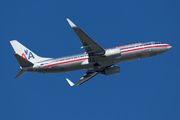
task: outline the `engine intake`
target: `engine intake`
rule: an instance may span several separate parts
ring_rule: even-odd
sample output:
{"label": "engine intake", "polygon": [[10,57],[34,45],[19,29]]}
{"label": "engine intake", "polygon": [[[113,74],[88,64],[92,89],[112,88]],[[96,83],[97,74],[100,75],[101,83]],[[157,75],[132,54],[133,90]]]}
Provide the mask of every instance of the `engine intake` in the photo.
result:
{"label": "engine intake", "polygon": [[121,56],[121,52],[120,49],[109,49],[107,50],[106,50],[104,55],[108,58],[113,58],[120,57]]}
{"label": "engine intake", "polygon": [[120,73],[120,67],[118,66],[113,66],[109,68],[107,68],[105,69],[104,74],[107,75],[111,75],[115,74]]}

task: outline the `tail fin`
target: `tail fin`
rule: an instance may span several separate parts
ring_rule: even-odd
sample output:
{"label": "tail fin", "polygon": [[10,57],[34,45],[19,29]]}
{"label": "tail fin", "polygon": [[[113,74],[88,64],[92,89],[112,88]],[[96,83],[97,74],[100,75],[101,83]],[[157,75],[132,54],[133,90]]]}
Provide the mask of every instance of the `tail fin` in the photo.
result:
{"label": "tail fin", "polygon": [[[18,54],[20,56],[21,56],[32,63],[38,62],[49,59],[51,58],[46,58],[40,57],[24,46],[16,40],[13,40],[11,41],[10,42],[13,48],[17,55]],[[17,56],[16,54],[15,56]]]}

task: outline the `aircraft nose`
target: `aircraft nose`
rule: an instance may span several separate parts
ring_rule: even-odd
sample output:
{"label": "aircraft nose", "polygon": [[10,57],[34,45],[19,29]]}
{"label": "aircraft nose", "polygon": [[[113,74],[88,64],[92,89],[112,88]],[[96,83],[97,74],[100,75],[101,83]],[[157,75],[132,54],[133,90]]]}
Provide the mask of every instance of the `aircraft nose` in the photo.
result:
{"label": "aircraft nose", "polygon": [[168,50],[172,48],[171,44],[170,46],[169,44],[167,47]]}

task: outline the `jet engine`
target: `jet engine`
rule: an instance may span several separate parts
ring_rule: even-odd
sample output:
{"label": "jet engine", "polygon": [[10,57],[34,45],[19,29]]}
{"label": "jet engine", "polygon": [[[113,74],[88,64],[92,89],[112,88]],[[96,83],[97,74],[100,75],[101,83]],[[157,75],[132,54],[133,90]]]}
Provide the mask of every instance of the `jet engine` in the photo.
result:
{"label": "jet engine", "polygon": [[106,50],[104,55],[108,58],[113,58],[120,57],[121,56],[121,52],[120,49],[108,49]]}
{"label": "jet engine", "polygon": [[120,73],[120,67],[118,66],[113,66],[109,68],[106,68],[104,71],[105,76],[106,75],[111,75],[115,74]]}

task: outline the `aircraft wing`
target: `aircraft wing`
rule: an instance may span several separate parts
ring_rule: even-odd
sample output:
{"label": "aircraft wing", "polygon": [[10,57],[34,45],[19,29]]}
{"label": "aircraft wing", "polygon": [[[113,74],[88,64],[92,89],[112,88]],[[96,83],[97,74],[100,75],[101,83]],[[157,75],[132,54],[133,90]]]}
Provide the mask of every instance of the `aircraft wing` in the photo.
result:
{"label": "aircraft wing", "polygon": [[71,85],[69,86],[76,86],[81,85],[88,81],[100,73],[104,71],[104,69],[105,69],[111,66],[112,65],[109,66],[101,67],[90,69],[85,73],[87,74],[83,74],[85,75],[75,84],[67,78],[66,77],[67,82]]}
{"label": "aircraft wing", "polygon": [[90,56],[103,55],[105,52],[105,50],[97,43],[90,37],[81,29],[74,24],[73,22],[68,19],[67,20],[68,22],[75,32],[81,41],[83,46],[81,47],[84,48],[89,55]]}
{"label": "aircraft wing", "polygon": [[76,86],[81,85],[88,81],[92,78],[99,74],[99,72],[91,72],[87,71],[85,75],[75,84],[72,82],[67,78],[66,77],[67,82],[71,85],[69,86]]}

